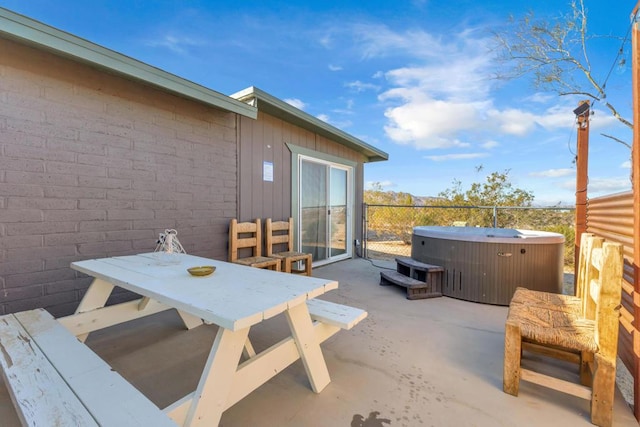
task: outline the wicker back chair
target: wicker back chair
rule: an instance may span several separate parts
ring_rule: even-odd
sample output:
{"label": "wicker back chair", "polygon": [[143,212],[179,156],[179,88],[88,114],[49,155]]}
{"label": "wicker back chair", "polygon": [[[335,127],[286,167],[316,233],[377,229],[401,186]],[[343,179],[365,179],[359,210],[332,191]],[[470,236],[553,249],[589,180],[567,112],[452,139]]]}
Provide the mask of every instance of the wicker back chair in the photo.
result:
{"label": "wicker back chair", "polygon": [[[511,302],[505,326],[505,342],[503,390],[517,397],[521,380],[533,383],[586,399],[591,400],[591,420],[593,424],[608,427],[612,425],[619,323],[623,267],[623,252],[620,244],[606,242],[594,236],[583,236],[580,254],[577,289],[578,297],[568,297],[531,291],[517,291]],[[521,362],[527,351],[534,351],[543,355],[580,364],[580,383],[574,383],[540,371],[522,367]]]}
{"label": "wicker back chair", "polygon": [[[286,221],[272,221],[269,217],[265,221],[265,228],[266,242],[265,247],[267,256],[280,259],[282,263],[281,268],[282,271],[290,273],[304,274],[310,277],[312,272],[312,254],[308,253],[297,252],[293,250],[293,218],[290,218]],[[300,261],[304,263],[304,269],[294,269],[293,264]],[[276,247],[279,247],[284,250],[277,251]]]}
{"label": "wicker back chair", "polygon": [[[229,261],[232,262],[252,267],[268,269],[280,271],[281,260],[277,258],[262,256],[262,236],[261,223],[260,219],[256,219],[255,222],[244,222],[238,223],[237,219],[232,219],[229,228]],[[239,251],[243,249],[251,249],[251,256],[245,257],[239,257]]]}

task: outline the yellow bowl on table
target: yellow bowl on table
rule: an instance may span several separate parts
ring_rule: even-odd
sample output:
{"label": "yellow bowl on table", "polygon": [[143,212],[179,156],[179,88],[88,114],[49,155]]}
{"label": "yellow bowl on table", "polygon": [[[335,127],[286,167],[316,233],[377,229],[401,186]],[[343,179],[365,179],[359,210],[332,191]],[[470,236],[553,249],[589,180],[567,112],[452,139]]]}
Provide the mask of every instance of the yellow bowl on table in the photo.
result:
{"label": "yellow bowl on table", "polygon": [[193,276],[199,276],[197,277],[207,276],[211,274],[215,271],[216,267],[214,266],[195,266],[197,267],[192,267],[187,269],[188,272]]}

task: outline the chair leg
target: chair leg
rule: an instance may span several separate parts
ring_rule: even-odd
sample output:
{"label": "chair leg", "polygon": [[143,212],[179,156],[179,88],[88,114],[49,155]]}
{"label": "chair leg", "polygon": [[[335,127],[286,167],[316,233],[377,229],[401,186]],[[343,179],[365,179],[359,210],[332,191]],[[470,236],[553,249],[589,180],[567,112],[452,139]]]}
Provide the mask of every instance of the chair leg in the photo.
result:
{"label": "chair leg", "polygon": [[588,387],[592,387],[593,377],[592,378],[591,366],[593,363],[593,353],[582,351],[580,357],[580,380],[581,384]]}
{"label": "chair leg", "polygon": [[512,395],[517,396],[519,391],[521,354],[521,348],[522,344],[521,339],[520,329],[519,325],[507,322],[505,325],[504,364],[503,369],[503,388],[504,392]]}
{"label": "chair leg", "polygon": [[304,260],[305,266],[305,274],[310,277],[311,275],[312,277],[312,258],[313,257],[309,256]]}
{"label": "chair leg", "polygon": [[613,406],[615,390],[616,371],[615,365],[597,353],[595,357],[591,405],[591,422],[600,427],[611,427],[613,423]]}

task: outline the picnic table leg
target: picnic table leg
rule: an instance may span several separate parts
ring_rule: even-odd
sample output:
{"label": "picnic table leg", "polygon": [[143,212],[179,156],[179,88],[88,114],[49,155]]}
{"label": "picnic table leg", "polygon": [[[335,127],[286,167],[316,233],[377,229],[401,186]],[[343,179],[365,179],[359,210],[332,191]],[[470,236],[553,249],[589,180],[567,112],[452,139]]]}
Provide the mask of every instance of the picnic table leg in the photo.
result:
{"label": "picnic table leg", "polygon": [[[77,308],[75,312],[76,314],[91,311],[105,306],[108,298],[111,294],[114,288],[114,285],[96,277],[92,282]],[[77,337],[81,342],[85,342],[88,336],[88,333],[77,336]]]}
{"label": "picnic table leg", "polygon": [[330,377],[328,371],[319,343],[316,338],[307,305],[303,303],[291,308],[286,312],[286,316],[304,366],[314,392],[318,393],[322,391],[330,381]]}
{"label": "picnic table leg", "polygon": [[187,414],[185,426],[217,426],[225,408],[241,355],[248,337],[249,327],[234,331],[220,327],[207,360],[199,383]]}
{"label": "picnic table leg", "polygon": [[177,311],[185,327],[189,330],[196,327],[201,325],[204,323],[202,319],[196,316],[190,314],[184,311],[178,310]]}

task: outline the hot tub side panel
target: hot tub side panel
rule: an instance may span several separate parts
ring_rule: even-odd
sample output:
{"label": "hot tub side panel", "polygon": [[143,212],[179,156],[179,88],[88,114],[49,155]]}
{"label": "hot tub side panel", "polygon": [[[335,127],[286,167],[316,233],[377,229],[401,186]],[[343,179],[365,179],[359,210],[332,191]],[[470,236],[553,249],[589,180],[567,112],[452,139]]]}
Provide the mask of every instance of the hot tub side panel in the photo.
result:
{"label": "hot tub side panel", "polygon": [[516,287],[521,286],[531,289],[558,293],[562,291],[563,273],[563,243],[528,244],[521,242],[511,244],[442,239],[413,235],[412,240],[412,258],[424,262],[442,266],[445,270],[443,281],[443,294],[451,297],[478,302],[508,306]]}

